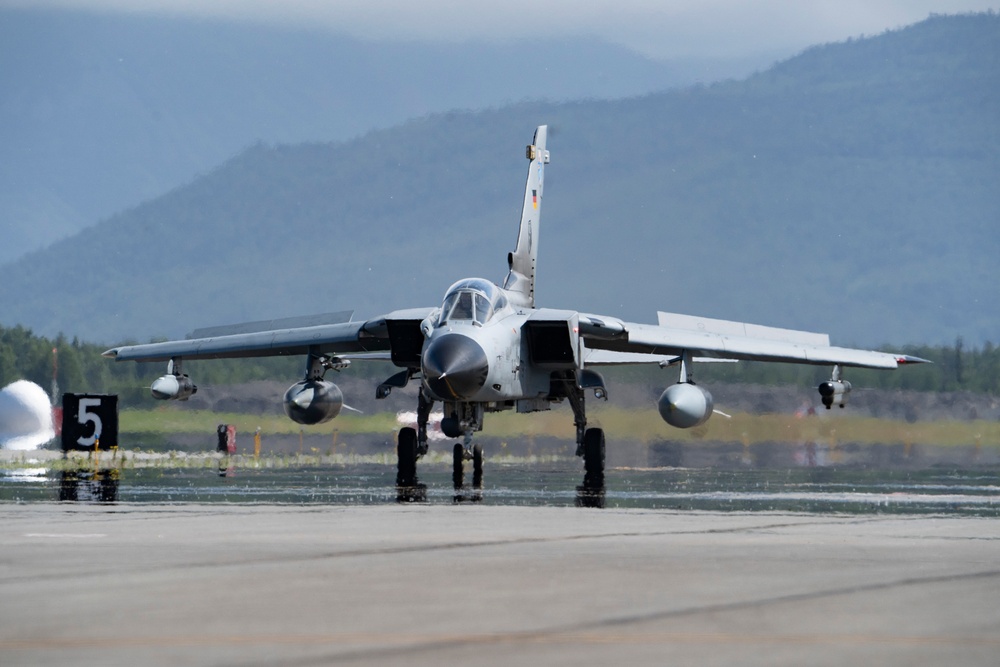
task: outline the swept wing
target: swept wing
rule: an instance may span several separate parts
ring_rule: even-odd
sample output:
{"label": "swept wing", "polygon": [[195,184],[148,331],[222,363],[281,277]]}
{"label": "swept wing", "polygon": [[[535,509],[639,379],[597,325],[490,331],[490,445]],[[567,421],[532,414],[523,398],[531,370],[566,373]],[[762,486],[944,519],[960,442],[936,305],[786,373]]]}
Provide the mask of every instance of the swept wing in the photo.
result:
{"label": "swept wing", "polygon": [[[763,326],[747,323],[660,312],[658,325],[625,322],[611,318],[581,314],[581,334],[588,348],[622,355],[620,363],[637,363],[640,359],[637,354],[649,355],[649,362],[659,362],[666,358],[680,359],[683,355],[722,360],[748,360],[887,369],[894,369],[903,364],[925,362],[919,358],[906,355],[832,346],[826,334]],[[616,363],[613,356],[594,355],[598,363]],[[590,330],[583,325],[584,320],[601,322],[601,327]]]}
{"label": "swept wing", "polygon": [[392,347],[387,322],[404,321],[410,322],[423,320],[434,309],[422,308],[395,312],[373,319],[303,327],[293,327],[235,334],[208,336],[181,340],[116,347],[103,352],[103,356],[121,361],[167,361],[176,357],[187,360],[318,354],[369,355],[380,352],[391,353]]}

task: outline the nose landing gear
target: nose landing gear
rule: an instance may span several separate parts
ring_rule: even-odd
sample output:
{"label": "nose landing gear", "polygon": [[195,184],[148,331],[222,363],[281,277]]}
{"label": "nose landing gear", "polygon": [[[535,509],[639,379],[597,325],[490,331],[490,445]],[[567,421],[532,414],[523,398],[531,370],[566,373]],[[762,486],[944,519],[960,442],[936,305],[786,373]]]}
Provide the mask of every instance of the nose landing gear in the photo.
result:
{"label": "nose landing gear", "polygon": [[455,443],[453,450],[453,481],[454,487],[457,491],[462,488],[464,484],[464,465],[466,461],[473,461],[473,473],[472,484],[473,488],[482,489],[483,473],[483,447],[479,444],[475,444],[469,449],[467,444]]}

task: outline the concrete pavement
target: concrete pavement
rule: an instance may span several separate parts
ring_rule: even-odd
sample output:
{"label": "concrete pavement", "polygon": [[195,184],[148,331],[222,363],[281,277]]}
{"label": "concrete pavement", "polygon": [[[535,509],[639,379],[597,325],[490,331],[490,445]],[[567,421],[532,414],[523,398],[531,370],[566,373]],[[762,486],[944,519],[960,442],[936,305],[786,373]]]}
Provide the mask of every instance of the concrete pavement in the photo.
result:
{"label": "concrete pavement", "polygon": [[110,665],[541,664],[844,665],[994,665],[1000,660],[1000,522],[987,518],[892,515],[830,515],[481,506],[82,505],[41,503],[0,507],[0,665]]}

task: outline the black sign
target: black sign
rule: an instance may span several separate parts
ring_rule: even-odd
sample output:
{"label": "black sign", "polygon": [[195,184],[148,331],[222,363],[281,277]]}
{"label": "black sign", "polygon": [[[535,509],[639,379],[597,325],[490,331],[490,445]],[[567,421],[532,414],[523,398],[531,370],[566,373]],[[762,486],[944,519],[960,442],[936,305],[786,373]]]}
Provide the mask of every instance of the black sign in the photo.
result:
{"label": "black sign", "polygon": [[92,451],[96,448],[105,451],[117,446],[118,420],[117,395],[82,394],[64,393],[63,400],[62,446],[63,451],[74,450],[87,450]]}

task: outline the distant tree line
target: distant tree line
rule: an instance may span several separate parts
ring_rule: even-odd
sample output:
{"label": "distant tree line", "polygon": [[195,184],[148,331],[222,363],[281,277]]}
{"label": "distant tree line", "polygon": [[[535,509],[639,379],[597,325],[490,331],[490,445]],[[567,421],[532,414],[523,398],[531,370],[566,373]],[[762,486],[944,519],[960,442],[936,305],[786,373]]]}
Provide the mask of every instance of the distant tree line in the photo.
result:
{"label": "distant tree line", "polygon": [[[115,393],[132,405],[151,399],[147,388],[153,379],[166,371],[163,363],[118,363],[102,357],[103,347],[60,336],[54,339],[34,335],[31,330],[20,326],[9,328],[0,326],[0,387],[20,379],[30,380],[49,390],[55,370],[60,391]],[[1000,348],[988,341],[982,348],[967,348],[959,337],[953,345],[906,347],[904,353],[930,360],[933,364],[920,364],[893,372],[847,368],[844,376],[859,387],[924,391],[964,391],[1000,395]],[[813,386],[830,377],[829,367],[756,362],[697,364],[695,371],[699,380],[715,383],[749,383],[771,385]],[[301,357],[265,357],[252,359],[229,359],[187,363],[184,370],[199,384],[225,385],[260,380],[293,380],[303,372],[304,363]],[[615,380],[625,382],[667,382],[665,373],[657,368],[655,373],[639,367],[608,370]],[[385,373],[384,365],[357,363],[347,373],[373,377]]]}
{"label": "distant tree line", "polygon": [[[889,372],[871,369],[849,368],[844,370],[844,377],[859,387],[935,392],[952,391],[963,391],[1000,395],[1000,348],[987,341],[982,348],[967,349],[959,336],[953,345],[904,347],[903,353],[929,360],[932,364],[917,364]],[[782,384],[805,386],[816,385],[830,377],[830,367],[756,362],[743,362],[734,364],[705,364],[699,368],[702,377],[719,381],[739,383]]]}
{"label": "distant tree line", "polygon": [[[857,388],[890,389],[931,392],[965,391],[1000,396],[1000,348],[988,341],[982,348],[967,349],[961,337],[952,345],[912,345],[890,350],[929,360],[931,364],[916,364],[891,371],[857,368],[843,369],[843,376]],[[736,363],[717,363],[701,362],[694,364],[693,374],[698,382],[706,385],[719,384],[751,384],[814,387],[831,377],[832,366],[817,366],[787,363],[743,361]],[[676,371],[646,365],[601,368],[601,373],[616,382],[664,386],[677,380]]]}
{"label": "distant tree line", "polygon": [[[20,379],[32,381],[49,391],[54,373],[60,392],[115,393],[132,406],[151,399],[148,388],[152,380],[165,372],[166,365],[162,363],[115,362],[100,355],[106,348],[60,335],[54,339],[34,335],[31,330],[20,326],[9,328],[0,326],[0,387]],[[257,380],[294,378],[305,367],[301,358],[285,357],[267,357],[250,360],[237,359],[185,363],[184,372],[195,370],[195,383],[214,384],[233,384]]]}

